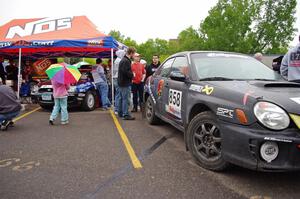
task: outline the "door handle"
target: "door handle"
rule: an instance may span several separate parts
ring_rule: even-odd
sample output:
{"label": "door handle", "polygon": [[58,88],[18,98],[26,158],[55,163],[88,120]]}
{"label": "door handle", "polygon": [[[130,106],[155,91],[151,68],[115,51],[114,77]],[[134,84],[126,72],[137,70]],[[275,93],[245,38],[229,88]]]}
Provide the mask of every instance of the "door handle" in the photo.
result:
{"label": "door handle", "polygon": [[169,83],[167,81],[165,84],[165,87],[169,88],[167,87],[169,87]]}

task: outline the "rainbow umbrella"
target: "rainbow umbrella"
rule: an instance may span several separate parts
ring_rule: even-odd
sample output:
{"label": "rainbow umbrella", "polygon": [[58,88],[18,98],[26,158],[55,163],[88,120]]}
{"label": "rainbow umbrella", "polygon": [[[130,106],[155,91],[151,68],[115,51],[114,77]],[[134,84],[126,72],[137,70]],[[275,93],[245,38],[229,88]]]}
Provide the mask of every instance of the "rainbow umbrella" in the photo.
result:
{"label": "rainbow umbrella", "polygon": [[52,64],[46,71],[46,73],[50,79],[59,83],[64,84],[71,84],[75,83],[80,79],[81,75],[81,74],[77,68],[76,66],[69,65],[65,63],[61,63],[57,64]]}

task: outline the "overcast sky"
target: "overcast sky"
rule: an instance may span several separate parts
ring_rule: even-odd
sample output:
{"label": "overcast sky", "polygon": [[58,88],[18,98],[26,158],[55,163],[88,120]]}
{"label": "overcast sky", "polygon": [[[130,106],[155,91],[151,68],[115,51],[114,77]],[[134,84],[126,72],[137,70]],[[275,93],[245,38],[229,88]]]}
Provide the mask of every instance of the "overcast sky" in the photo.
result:
{"label": "overcast sky", "polygon": [[[123,34],[130,37],[140,43],[145,41],[150,38],[156,38],[169,39],[176,38],[179,32],[191,25],[196,28],[207,15],[210,8],[216,4],[217,0],[189,0],[179,1],[153,0],[105,0],[107,1],[99,0],[28,0],[0,0],[0,26],[8,22],[13,19],[20,18],[30,18],[78,16],[82,15],[86,15],[102,32],[107,33],[111,30],[118,30]],[[300,16],[300,0],[297,0],[298,3],[296,16]],[[300,30],[300,18],[294,26]],[[296,35],[291,45],[295,45],[298,40]]]}

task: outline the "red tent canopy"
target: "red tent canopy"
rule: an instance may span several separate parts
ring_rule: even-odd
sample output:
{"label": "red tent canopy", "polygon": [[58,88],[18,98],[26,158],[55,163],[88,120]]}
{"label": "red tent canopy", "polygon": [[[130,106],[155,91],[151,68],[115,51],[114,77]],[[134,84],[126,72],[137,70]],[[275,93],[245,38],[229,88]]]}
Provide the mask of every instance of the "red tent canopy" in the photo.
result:
{"label": "red tent canopy", "polygon": [[0,55],[9,56],[18,56],[19,49],[22,49],[22,56],[38,57],[76,56],[74,57],[84,56],[89,57],[110,56],[110,49],[117,49],[121,44],[112,38],[97,30],[95,25],[85,16],[79,16],[75,17],[53,18],[18,19],[15,19],[0,27]]}

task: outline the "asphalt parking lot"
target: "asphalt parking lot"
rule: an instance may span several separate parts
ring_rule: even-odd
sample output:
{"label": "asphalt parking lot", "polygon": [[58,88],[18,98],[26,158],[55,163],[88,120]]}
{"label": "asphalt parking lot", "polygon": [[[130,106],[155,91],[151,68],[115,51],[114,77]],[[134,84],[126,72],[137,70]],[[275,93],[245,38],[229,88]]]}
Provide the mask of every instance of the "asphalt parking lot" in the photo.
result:
{"label": "asphalt parking lot", "polygon": [[196,165],[190,154],[186,151],[182,133],[167,124],[156,126],[150,126],[142,118],[140,114],[136,114],[137,120],[133,121],[121,121],[113,117],[111,112],[98,110],[91,112],[70,111],[70,124],[65,126],[58,124],[54,126],[48,126],[49,112],[33,106],[21,114],[26,114],[17,121],[14,127],[5,132],[0,132],[0,198],[6,199],[29,198],[154,198],[245,198],[257,199],[264,198],[300,198],[300,173],[264,173],[252,171],[237,167],[233,167],[224,173],[216,173],[205,170]]}

